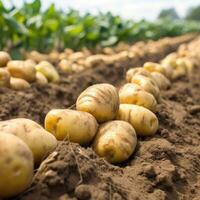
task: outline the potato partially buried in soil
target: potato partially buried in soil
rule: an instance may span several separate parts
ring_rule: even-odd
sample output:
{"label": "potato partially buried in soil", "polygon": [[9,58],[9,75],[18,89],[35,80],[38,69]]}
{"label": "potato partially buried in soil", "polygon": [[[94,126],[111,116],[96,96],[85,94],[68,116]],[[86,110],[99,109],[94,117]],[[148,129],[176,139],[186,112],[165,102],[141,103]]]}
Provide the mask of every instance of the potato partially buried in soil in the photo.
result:
{"label": "potato partially buried in soil", "polygon": [[54,150],[54,149],[57,145],[57,141],[55,137],[40,126],[40,125],[33,121],[28,119],[22,118],[16,118],[18,119],[13,119],[5,121],[1,121],[0,124],[0,131],[7,132],[12,134],[20,138],[21,139],[28,145],[32,152],[34,157],[34,161],[35,165],[38,165],[50,152]]}
{"label": "potato partially buried in soil", "polygon": [[155,114],[149,110],[141,106],[136,105],[124,104],[120,104],[119,113],[118,111],[117,119],[129,122],[134,128],[138,136],[151,136],[155,134],[158,129],[159,125],[158,119],[157,118]]}
{"label": "potato partially buried in soil", "polygon": [[128,83],[126,84],[120,88],[119,93],[120,103],[123,104],[133,104],[137,105],[142,106],[154,112],[156,111],[157,102],[155,98],[152,94],[145,91],[138,85],[133,83]]}
{"label": "potato partially buried in soil", "polygon": [[128,123],[124,121],[116,120],[114,121],[110,121],[100,125],[98,132],[93,143],[93,148],[96,153],[101,157],[104,157],[108,162],[113,163],[118,163],[122,162],[126,160],[131,156],[134,151],[137,144],[137,139],[135,131],[133,127]]}
{"label": "potato partially buried in soil", "polygon": [[79,111],[67,109],[54,109],[47,113],[46,117],[45,118],[45,129],[53,134],[59,140],[67,140],[78,143],[82,145],[86,145],[90,143],[94,137],[96,133],[98,128],[98,124],[96,120],[90,113]]}
{"label": "potato partially buried in soil", "polygon": [[6,69],[0,68],[0,87],[10,87],[10,74]]}
{"label": "potato partially buried in soil", "polygon": [[0,131],[0,199],[3,198],[8,198],[17,195],[22,192],[28,187],[29,187],[32,181],[33,175],[33,155],[31,151],[27,145],[19,138],[9,133],[7,133]]}
{"label": "potato partially buried in soil", "polygon": [[91,114],[96,118],[98,122],[103,122],[114,119],[117,113],[119,106],[119,98],[118,93],[116,88],[110,84],[104,83],[102,84],[96,84],[89,87],[80,94],[76,102],[76,108],[77,110],[87,112]]}

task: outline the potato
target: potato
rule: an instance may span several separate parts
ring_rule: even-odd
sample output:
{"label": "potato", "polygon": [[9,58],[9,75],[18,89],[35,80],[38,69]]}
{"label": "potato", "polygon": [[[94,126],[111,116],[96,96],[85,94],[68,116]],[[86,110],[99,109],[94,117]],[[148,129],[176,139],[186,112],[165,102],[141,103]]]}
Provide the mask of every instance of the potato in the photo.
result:
{"label": "potato", "polygon": [[135,67],[137,68],[132,68],[128,70],[126,74],[126,78],[127,82],[131,82],[132,77],[135,75],[142,75],[149,78],[152,78],[151,73],[143,68],[141,67]]}
{"label": "potato", "polygon": [[10,87],[10,74],[6,69],[2,68],[0,68],[0,87],[3,87],[1,86],[6,87]]}
{"label": "potato", "polygon": [[183,60],[185,59],[179,58],[178,58],[175,63],[177,64],[174,66],[173,75],[172,77],[175,79],[176,78],[180,78],[178,77],[184,76],[188,73],[187,69],[187,65],[185,61]]}
{"label": "potato", "polygon": [[27,145],[19,138],[13,135],[8,133],[0,132],[0,199],[3,198],[7,198],[12,197],[22,192],[27,188],[29,187],[32,181],[33,175],[33,155],[31,151]]}
{"label": "potato", "polygon": [[85,61],[85,66],[89,68],[94,66],[98,65],[103,62],[109,64],[109,56],[101,54],[95,54],[97,55],[92,55],[86,58]]}
{"label": "potato", "polygon": [[50,63],[46,61],[43,61],[41,62],[37,65],[35,66],[37,71],[42,73],[47,79],[50,82],[58,82],[60,79],[59,75],[57,71],[54,66]]}
{"label": "potato", "polygon": [[10,80],[10,85],[12,89],[17,90],[24,90],[30,88],[31,86],[26,80],[18,78],[15,78],[11,77]]}
{"label": "potato", "polygon": [[142,106],[152,111],[153,112],[157,111],[156,110],[157,103],[155,97],[151,94],[143,90],[142,89],[139,85],[132,83],[127,83],[122,87],[120,88],[119,93],[120,103],[123,104],[133,104],[137,105]]}
{"label": "potato", "polygon": [[119,106],[119,98],[117,90],[115,87],[109,84],[104,83],[102,84],[96,84],[89,87],[81,93],[76,102],[76,106],[77,110],[91,113],[97,120],[99,122],[103,122],[114,119],[117,113]]}
{"label": "potato", "polygon": [[169,80],[170,79],[168,79],[162,74],[158,72],[153,72],[151,73],[154,79],[154,80],[158,86],[160,90],[165,90],[169,88],[171,84]]}
{"label": "potato", "polygon": [[7,64],[11,59],[10,55],[6,52],[2,51],[0,51],[0,67],[5,67]]}
{"label": "potato", "polygon": [[75,64],[72,64],[72,71],[78,73],[83,71],[84,69],[85,68],[81,65],[77,64],[73,63]]}
{"label": "potato", "polygon": [[70,73],[72,72],[72,62],[68,60],[64,59],[62,59],[59,63],[58,65],[61,70],[65,72]]}
{"label": "potato", "polygon": [[119,113],[118,111],[117,119],[129,122],[134,128],[138,136],[151,136],[155,134],[158,129],[159,123],[157,118],[155,114],[149,110],[141,106],[128,104],[120,104]]}
{"label": "potato", "polygon": [[107,122],[101,125],[100,126],[97,134],[94,141],[93,146],[94,151],[100,156],[105,158],[108,162],[113,163],[118,163],[122,162],[126,160],[131,156],[134,151],[137,144],[137,139],[135,131],[133,127],[128,123],[123,121],[117,120],[113,121]]}
{"label": "potato", "polygon": [[73,61],[73,62],[78,60],[79,59],[85,58],[85,57],[84,53],[80,51],[81,52],[76,52],[69,55],[69,60]]}
{"label": "potato", "polygon": [[156,83],[153,79],[146,77],[142,75],[136,75],[132,77],[131,82],[132,83],[139,84],[137,85],[141,86],[141,88],[147,92],[151,93],[156,99],[159,103],[160,97],[160,91]]}
{"label": "potato", "polygon": [[80,144],[85,145],[91,142],[91,141],[94,137],[97,131],[98,127],[96,120],[91,114],[84,112],[74,110],[66,109],[54,109],[47,113],[47,114],[45,118],[45,129],[53,134],[58,140],[62,140],[66,139]]}
{"label": "potato", "polygon": [[19,78],[23,79],[29,82],[31,82],[35,81],[36,77],[36,73],[35,66],[34,62],[29,61],[31,60],[26,61],[22,61],[16,60],[14,61],[9,61],[7,65],[7,69],[10,73],[12,77]]}
{"label": "potato", "polygon": [[55,137],[40,126],[40,125],[33,121],[28,119],[20,118],[16,118],[18,119],[14,119],[0,122],[0,131],[2,131],[10,133],[14,135],[15,135],[21,139],[28,145],[32,152],[34,157],[34,161],[35,165],[38,165],[56,146],[57,145],[57,141]]}
{"label": "potato", "polygon": [[36,83],[38,83],[40,85],[44,85],[48,84],[48,81],[46,77],[40,72],[36,72]]}
{"label": "potato", "polygon": [[149,71],[150,72],[158,72],[164,75],[166,75],[166,73],[165,68],[161,65],[157,63],[150,62],[146,62],[143,66],[145,70]]}
{"label": "potato", "polygon": [[33,51],[26,53],[26,58],[29,59],[30,59],[38,63],[48,59],[48,55],[40,53],[37,51]]}
{"label": "potato", "polygon": [[48,54],[48,61],[51,63],[58,63],[59,61],[59,57],[60,55],[58,51],[54,50]]}

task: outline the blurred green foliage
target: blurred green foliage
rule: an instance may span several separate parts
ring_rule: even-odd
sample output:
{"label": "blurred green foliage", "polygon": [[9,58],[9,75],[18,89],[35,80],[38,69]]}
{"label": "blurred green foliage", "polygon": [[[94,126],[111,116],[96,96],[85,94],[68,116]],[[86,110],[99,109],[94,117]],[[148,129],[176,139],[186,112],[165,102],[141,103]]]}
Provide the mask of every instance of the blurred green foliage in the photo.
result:
{"label": "blurred green foliage", "polygon": [[129,42],[134,42],[140,40],[146,40],[150,39],[155,40],[165,36],[177,36],[186,33],[200,31],[200,22],[177,20],[172,21],[170,18],[160,19],[154,22],[151,22],[144,20],[138,22],[131,20],[125,20],[118,16],[112,15],[110,12],[106,13],[100,13],[97,15],[92,15],[88,13],[81,15],[77,10],[69,10],[67,13],[61,10],[57,10],[54,4],[52,4],[44,11],[41,10],[41,0],[35,0],[29,4],[25,2],[21,8],[17,8],[14,6],[11,8],[6,8],[0,0],[0,49],[5,48],[11,50],[20,48],[24,48],[27,50],[36,49],[42,52],[46,52],[54,48],[61,50],[62,49],[68,47],[74,49],[80,49],[85,46],[89,48],[95,48],[97,45],[102,47],[114,45],[120,41]]}

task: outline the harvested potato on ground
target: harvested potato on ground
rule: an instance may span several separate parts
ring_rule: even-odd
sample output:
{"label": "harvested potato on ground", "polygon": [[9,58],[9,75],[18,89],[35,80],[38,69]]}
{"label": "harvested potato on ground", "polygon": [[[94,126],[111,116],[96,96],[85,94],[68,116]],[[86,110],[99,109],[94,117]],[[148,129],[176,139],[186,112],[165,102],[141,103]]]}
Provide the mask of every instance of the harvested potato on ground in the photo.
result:
{"label": "harvested potato on ground", "polygon": [[54,109],[47,113],[46,117],[45,118],[45,129],[53,134],[59,140],[64,140],[64,139],[84,145],[89,144],[94,137],[96,133],[98,128],[98,124],[95,118],[90,114],[86,112],[79,111],[67,109]]}
{"label": "harvested potato on ground", "polygon": [[154,79],[154,80],[158,86],[160,90],[165,90],[169,88],[171,84],[169,80],[170,79],[168,79],[162,74],[158,72],[153,72],[151,73]]}
{"label": "harvested potato on ground", "polygon": [[59,57],[60,55],[58,51],[54,50],[48,54],[48,61],[52,63],[58,63],[59,61]]}
{"label": "harvested potato on ground", "polygon": [[153,79],[146,77],[142,75],[134,75],[131,80],[131,83],[134,83],[140,85],[138,86],[142,86],[140,87],[147,92],[151,93],[156,99],[159,103],[160,97],[160,91],[156,83]]}
{"label": "harvested potato on ground", "polygon": [[161,65],[157,63],[149,62],[147,62],[143,65],[144,69],[145,69],[150,72],[158,72],[164,75],[166,75],[166,73],[165,68]]}
{"label": "harvested potato on ground", "polygon": [[122,87],[120,88],[119,93],[120,103],[123,104],[133,104],[137,105],[142,106],[152,111],[153,112],[157,111],[156,110],[157,103],[155,97],[151,94],[143,90],[142,89],[139,85],[132,83],[127,83]]}
{"label": "harvested potato on ground", "polygon": [[3,198],[7,198],[12,197],[22,192],[27,188],[29,187],[32,181],[33,175],[33,155],[31,151],[27,145],[19,138],[13,135],[8,133],[0,132],[0,199]]}
{"label": "harvested potato on ground", "polygon": [[48,59],[48,55],[40,53],[37,51],[32,51],[27,53],[26,54],[26,58],[29,59],[30,59],[38,63],[40,62]]}
{"label": "harvested potato on ground", "polygon": [[29,82],[31,82],[35,81],[36,75],[35,64],[29,60],[27,61],[23,61],[16,60],[12,61],[9,61],[7,65],[7,69],[10,73],[12,77],[19,78],[23,79]]}
{"label": "harvested potato on ground", "polygon": [[128,104],[120,104],[119,113],[118,111],[117,119],[129,122],[134,128],[138,136],[151,136],[155,134],[158,129],[159,123],[157,118],[155,114],[149,110],[141,106]]}
{"label": "harvested potato on ground", "polygon": [[75,52],[71,54],[70,54],[68,58],[70,59],[68,60],[74,61],[72,62],[79,60],[77,59],[81,59],[85,58],[85,57],[84,53],[80,51],[81,52]]}
{"label": "harvested potato on ground", "polygon": [[75,64],[72,64],[72,71],[76,73],[78,73],[84,70],[84,66],[77,64],[73,63]]}
{"label": "harvested potato on ground", "polygon": [[131,156],[134,151],[137,144],[137,139],[135,131],[133,127],[128,123],[124,121],[116,120],[114,121],[107,122],[101,125],[100,126],[100,127],[93,143],[93,148],[96,153],[100,156],[105,158],[108,162],[113,163],[118,163],[122,162],[126,160]]}
{"label": "harvested potato on ground", "polygon": [[187,74],[188,73],[187,69],[187,65],[185,61],[183,60],[185,59],[179,58],[176,60],[176,66],[174,66],[173,74],[172,78],[173,76],[173,79],[178,78]]}
{"label": "harvested potato on ground", "polygon": [[64,59],[62,59],[59,63],[58,65],[62,71],[69,73],[73,72],[72,71],[72,62],[68,60]]}
{"label": "harvested potato on ground", "polygon": [[36,72],[36,83],[38,83],[40,85],[46,85],[48,82],[47,78],[40,72]]}
{"label": "harvested potato on ground", "polygon": [[54,66],[50,63],[46,61],[43,61],[41,62],[37,65],[35,67],[37,71],[42,73],[47,79],[50,82],[58,82],[60,79],[59,75],[57,71]]}
{"label": "harvested potato on ground", "polygon": [[10,87],[15,90],[24,90],[30,88],[31,86],[26,80],[18,78],[15,78],[11,77],[10,80]]}
{"label": "harvested potato on ground", "polygon": [[50,152],[54,150],[57,144],[57,140],[56,139],[52,134],[48,132],[35,122],[31,120],[23,118],[16,118],[18,119],[14,119],[0,122],[0,131],[11,133],[11,134],[15,135],[21,139],[28,145],[32,152],[34,157],[34,161],[35,165],[38,165]]}
{"label": "harvested potato on ground", "polygon": [[152,78],[151,73],[143,68],[141,67],[135,67],[137,68],[132,68],[128,70],[126,74],[126,78],[127,82],[131,82],[132,77],[135,75],[142,75],[149,78]]}
{"label": "harvested potato on ground", "polygon": [[97,120],[99,122],[103,122],[114,119],[117,113],[119,106],[119,98],[117,90],[115,87],[109,84],[104,83],[102,84],[96,84],[89,87],[80,94],[76,102],[76,106],[77,110],[91,113]]}
{"label": "harvested potato on ground", "polygon": [[95,54],[97,55],[92,55],[86,58],[85,61],[85,66],[89,68],[94,66],[98,65],[103,62],[107,64],[109,64],[110,60],[109,61],[109,56],[101,54]]}
{"label": "harvested potato on ground", "polygon": [[0,68],[0,87],[3,87],[1,86],[6,87],[10,87],[10,74],[6,69]]}
{"label": "harvested potato on ground", "polygon": [[6,52],[2,51],[0,51],[0,67],[5,67],[7,64],[11,59],[10,55]]}

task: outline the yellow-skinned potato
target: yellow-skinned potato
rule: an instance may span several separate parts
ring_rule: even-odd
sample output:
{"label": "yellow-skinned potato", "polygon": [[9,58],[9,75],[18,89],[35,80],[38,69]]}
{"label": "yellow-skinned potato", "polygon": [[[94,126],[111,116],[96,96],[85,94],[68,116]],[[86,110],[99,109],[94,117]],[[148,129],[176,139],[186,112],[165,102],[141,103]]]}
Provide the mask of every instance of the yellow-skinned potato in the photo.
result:
{"label": "yellow-skinned potato", "polygon": [[0,122],[0,131],[2,131],[10,133],[20,138],[21,139],[28,145],[32,152],[34,157],[34,161],[35,165],[38,165],[50,152],[54,150],[57,144],[57,140],[56,139],[52,134],[48,132],[35,122],[31,120],[23,118],[16,118],[18,119],[14,119]]}
{"label": "yellow-skinned potato", "polygon": [[60,79],[59,75],[57,71],[54,66],[50,63],[46,61],[43,61],[41,62],[37,65],[35,66],[37,71],[42,73],[47,79],[50,82],[58,82]]}
{"label": "yellow-skinned potato", "polygon": [[171,84],[169,80],[170,79],[168,79],[162,74],[158,72],[153,72],[151,73],[154,79],[154,80],[158,86],[160,90],[165,90],[169,88]]}
{"label": "yellow-skinned potato", "polygon": [[29,59],[30,59],[38,63],[40,62],[48,59],[48,55],[40,53],[37,51],[32,51],[27,53],[26,54],[26,58]]}
{"label": "yellow-skinned potato", "polygon": [[0,68],[0,87],[3,87],[1,86],[6,87],[10,87],[10,74],[6,69]]}
{"label": "yellow-skinned potato", "polygon": [[142,89],[139,85],[132,83],[126,83],[121,89],[120,87],[119,93],[120,103],[123,104],[133,104],[137,105],[142,106],[154,112],[156,111],[157,102],[154,96],[151,94],[143,90]]}
{"label": "yellow-skinned potato", "polygon": [[129,122],[133,127],[135,130],[137,135],[140,136],[151,136],[155,134],[158,129],[159,123],[157,118],[155,114],[149,110],[141,106],[128,104],[120,104],[119,113],[118,111],[117,119]]}
{"label": "yellow-skinned potato", "polygon": [[195,66],[193,62],[191,61],[193,60],[189,60],[191,59],[184,57],[186,58],[183,58],[185,62],[186,66],[188,72],[191,72],[194,68]]}
{"label": "yellow-skinned potato", "polygon": [[40,72],[36,72],[36,83],[38,83],[40,85],[44,85],[48,84],[48,81],[46,77]]}
{"label": "yellow-skinned potato", "polygon": [[113,121],[107,122],[101,125],[100,126],[97,134],[93,143],[93,148],[96,153],[101,157],[104,157],[108,162],[113,163],[118,163],[122,162],[126,160],[131,156],[134,151],[137,144],[137,137],[134,128],[128,123],[124,121],[117,120]]}
{"label": "yellow-skinned potato", "polygon": [[142,75],[149,78],[152,78],[151,73],[143,68],[144,67],[135,67],[137,68],[132,68],[128,70],[126,74],[126,78],[127,82],[131,82],[132,77],[135,75]]}
{"label": "yellow-skinned potato", "polygon": [[1,132],[0,133],[0,199],[3,198],[7,198],[15,196],[22,192],[29,187],[32,181],[33,175],[33,156],[31,151],[27,145],[19,138],[9,133]]}
{"label": "yellow-skinned potato", "polygon": [[30,88],[31,86],[26,80],[18,78],[15,78],[11,77],[10,80],[10,87],[15,90],[24,90]]}
{"label": "yellow-skinned potato", "polygon": [[56,109],[52,110],[46,115],[45,120],[45,129],[52,133],[59,140],[64,140],[64,139],[84,145],[89,144],[94,137],[96,133],[98,128],[98,124],[96,120],[91,114],[84,112],[74,110],[66,109]]}
{"label": "yellow-skinned potato", "polygon": [[146,62],[143,67],[145,67],[143,68],[150,72],[158,72],[164,75],[166,75],[166,73],[165,68],[161,65],[157,63],[150,62]]}
{"label": "yellow-skinned potato", "polygon": [[102,84],[96,84],[89,87],[80,94],[76,102],[76,109],[82,111],[88,112],[94,116],[97,120],[99,122],[103,122],[114,119],[117,113],[119,106],[119,98],[117,90],[115,87],[109,84],[104,83]]}
{"label": "yellow-skinned potato", "polygon": [[29,82],[31,82],[35,81],[36,75],[35,65],[34,62],[29,61],[31,60],[25,61],[15,60],[13,61],[9,61],[7,65],[7,69],[10,73],[12,77],[19,78],[23,79]]}
{"label": "yellow-skinned potato", "polygon": [[153,79],[146,77],[142,75],[136,75],[132,77],[131,82],[132,83],[139,84],[137,85],[141,86],[141,88],[147,92],[151,93],[156,99],[159,103],[160,97],[160,91],[156,83]]}
{"label": "yellow-skinned potato", "polygon": [[174,79],[185,75],[187,74],[187,65],[185,61],[183,60],[185,59],[179,58],[176,60],[176,65],[175,67],[174,65],[173,76]]}
{"label": "yellow-skinned potato", "polygon": [[75,63],[73,64],[72,65],[72,71],[78,73],[84,70],[84,67],[81,65]]}
{"label": "yellow-skinned potato", "polygon": [[0,67],[5,67],[7,64],[11,59],[10,55],[6,52],[2,51],[0,51]]}
{"label": "yellow-skinned potato", "polygon": [[64,59],[62,59],[59,63],[58,65],[62,71],[69,73],[73,72],[72,71],[72,62],[68,60]]}

